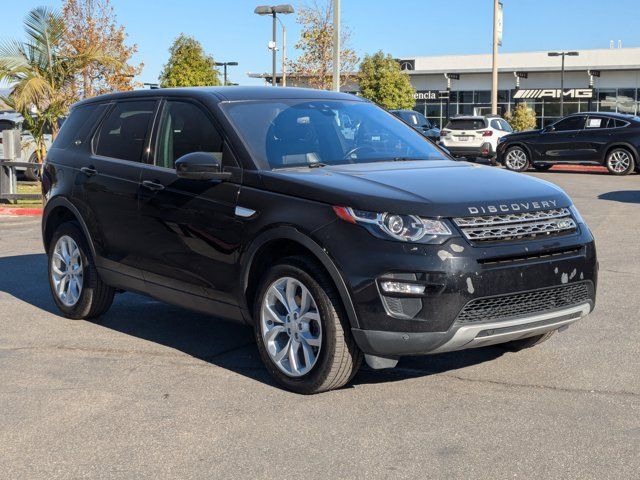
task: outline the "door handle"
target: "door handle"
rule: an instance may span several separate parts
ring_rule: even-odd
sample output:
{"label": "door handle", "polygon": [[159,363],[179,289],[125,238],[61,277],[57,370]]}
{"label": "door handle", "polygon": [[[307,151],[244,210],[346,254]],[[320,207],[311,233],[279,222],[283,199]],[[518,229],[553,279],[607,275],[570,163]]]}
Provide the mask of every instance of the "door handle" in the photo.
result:
{"label": "door handle", "polygon": [[81,167],[80,170],[81,172],[90,177],[95,175],[99,172],[93,167],[92,166],[88,167]]}
{"label": "door handle", "polygon": [[159,191],[164,190],[165,186],[159,183],[152,181],[146,180],[142,182],[143,187],[153,191]]}

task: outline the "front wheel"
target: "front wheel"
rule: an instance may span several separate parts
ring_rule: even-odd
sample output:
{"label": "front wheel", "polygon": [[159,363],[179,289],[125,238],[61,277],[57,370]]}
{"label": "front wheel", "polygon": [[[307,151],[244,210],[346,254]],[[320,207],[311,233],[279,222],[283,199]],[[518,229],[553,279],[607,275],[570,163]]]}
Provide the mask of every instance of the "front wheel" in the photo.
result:
{"label": "front wheel", "polygon": [[526,171],[529,167],[530,161],[527,153],[522,147],[516,146],[508,149],[505,154],[504,160],[504,164],[507,169],[518,172],[522,172]]}
{"label": "front wheel", "polygon": [[317,264],[305,257],[289,257],[271,268],[262,279],[254,308],[255,335],[261,358],[272,377],[282,386],[292,391],[303,394],[313,394],[342,387],[355,375],[362,361],[362,355],[353,338],[340,299],[329,277]]}
{"label": "front wheel", "polygon": [[635,168],[635,162],[633,156],[627,149],[621,148],[615,148],[607,155],[605,164],[609,172],[614,175],[626,175],[632,172]]}

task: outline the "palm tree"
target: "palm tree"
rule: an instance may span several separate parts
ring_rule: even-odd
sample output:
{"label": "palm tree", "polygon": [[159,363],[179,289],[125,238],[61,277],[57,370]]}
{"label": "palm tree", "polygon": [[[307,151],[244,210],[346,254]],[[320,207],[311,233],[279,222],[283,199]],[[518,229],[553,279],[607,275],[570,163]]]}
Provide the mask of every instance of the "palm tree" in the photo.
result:
{"label": "palm tree", "polygon": [[41,6],[30,11],[24,21],[26,37],[26,41],[9,40],[0,43],[0,80],[12,86],[9,96],[1,99],[22,114],[25,119],[25,125],[35,139],[38,158],[41,162],[46,152],[44,136],[47,127],[51,129],[54,139],[57,133],[59,119],[64,116],[71,104],[75,101],[73,84],[77,74],[89,63],[99,62],[112,64],[118,62],[105,52],[94,50],[79,54],[66,48],[63,41],[66,31],[63,17],[56,11]]}

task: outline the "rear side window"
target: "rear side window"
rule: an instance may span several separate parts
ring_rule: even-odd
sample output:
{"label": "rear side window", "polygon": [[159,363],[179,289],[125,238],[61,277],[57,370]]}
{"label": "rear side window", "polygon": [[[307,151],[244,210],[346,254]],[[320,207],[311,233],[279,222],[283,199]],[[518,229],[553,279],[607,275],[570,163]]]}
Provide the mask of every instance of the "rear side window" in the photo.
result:
{"label": "rear side window", "polygon": [[477,130],[482,129],[486,127],[484,119],[451,119],[447,124],[445,128],[453,130]]}
{"label": "rear side window", "polygon": [[611,128],[615,121],[607,117],[600,117],[590,116],[587,121],[585,128],[588,129],[598,129]]}
{"label": "rear side window", "polygon": [[156,101],[154,100],[119,102],[107,116],[100,129],[95,147],[95,153],[102,156],[137,162],[141,161],[146,137],[152,124]]}
{"label": "rear side window", "polygon": [[105,108],[105,104],[91,104],[74,108],[70,113],[69,117],[65,120],[52,146],[53,148],[65,149],[74,144],[79,144],[83,142],[101,116]]}

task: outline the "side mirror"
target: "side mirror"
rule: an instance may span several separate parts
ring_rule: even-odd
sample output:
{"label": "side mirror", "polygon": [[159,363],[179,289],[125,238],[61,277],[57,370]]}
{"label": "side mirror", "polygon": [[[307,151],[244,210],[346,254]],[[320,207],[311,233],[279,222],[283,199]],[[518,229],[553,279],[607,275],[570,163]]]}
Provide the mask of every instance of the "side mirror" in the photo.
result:
{"label": "side mirror", "polygon": [[543,133],[546,133],[555,131],[555,127],[552,125],[551,125],[547,127],[543,130]]}
{"label": "side mirror", "polygon": [[176,171],[178,178],[196,180],[223,180],[231,177],[231,172],[223,172],[220,160],[215,154],[207,152],[193,152],[185,155],[176,160],[175,165]]}

